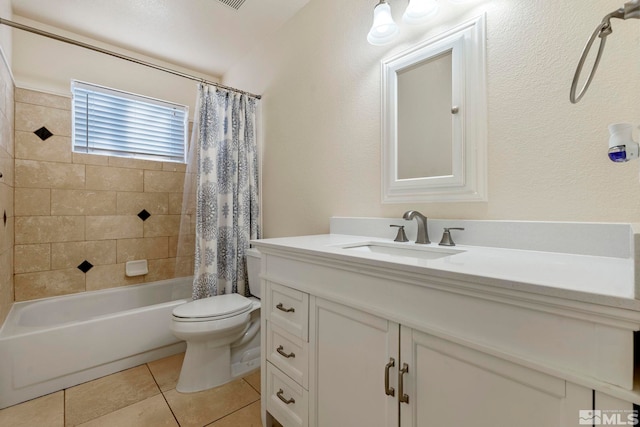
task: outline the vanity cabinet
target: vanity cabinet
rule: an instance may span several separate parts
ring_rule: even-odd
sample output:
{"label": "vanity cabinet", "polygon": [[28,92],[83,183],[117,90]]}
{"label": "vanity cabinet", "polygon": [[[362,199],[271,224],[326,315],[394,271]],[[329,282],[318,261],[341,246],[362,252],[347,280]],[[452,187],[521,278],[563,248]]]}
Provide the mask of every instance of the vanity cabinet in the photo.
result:
{"label": "vanity cabinet", "polygon": [[558,426],[570,426],[565,420],[577,420],[578,408],[591,408],[591,391],[556,378],[398,324],[376,316],[319,298],[312,298],[310,338],[314,352],[312,383],[310,390],[310,425],[319,427],[360,425],[386,427],[450,426],[471,425],[478,427],[517,426],[521,427]]}
{"label": "vanity cabinet", "polygon": [[[285,427],[450,427],[468,425],[476,427],[572,427],[580,425],[579,411],[592,410],[598,405],[627,409],[633,407],[634,391],[626,385],[633,382],[633,337],[636,317],[622,318],[629,313],[591,305],[484,287],[480,284],[411,273],[372,264],[360,264],[335,258],[328,259],[277,247],[267,247],[262,250],[263,317],[262,404],[265,426],[271,426],[272,417]],[[596,399],[598,386],[604,395],[622,395],[622,400]]]}

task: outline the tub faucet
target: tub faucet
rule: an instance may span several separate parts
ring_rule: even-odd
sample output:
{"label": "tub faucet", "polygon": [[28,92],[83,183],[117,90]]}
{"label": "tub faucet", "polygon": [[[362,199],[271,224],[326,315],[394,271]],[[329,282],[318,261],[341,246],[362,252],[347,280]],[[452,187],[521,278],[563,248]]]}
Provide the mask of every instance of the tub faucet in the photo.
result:
{"label": "tub faucet", "polygon": [[403,219],[408,220],[416,219],[418,227],[417,236],[415,242],[417,244],[429,244],[431,243],[428,237],[427,222],[427,217],[423,215],[417,211],[411,210],[404,213]]}

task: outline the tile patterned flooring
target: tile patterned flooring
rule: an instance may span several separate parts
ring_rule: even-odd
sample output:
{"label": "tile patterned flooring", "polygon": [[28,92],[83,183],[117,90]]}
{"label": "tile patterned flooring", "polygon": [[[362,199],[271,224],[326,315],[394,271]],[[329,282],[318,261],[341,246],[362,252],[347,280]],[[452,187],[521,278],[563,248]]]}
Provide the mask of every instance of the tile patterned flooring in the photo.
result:
{"label": "tile patterned flooring", "polygon": [[23,427],[67,427],[71,426],[94,427],[154,427],[169,426],[192,427],[261,427],[260,412],[260,375],[259,371],[219,387],[201,392],[186,394],[177,393],[175,389],[184,354],[179,354],[129,369],[7,408],[0,410],[0,426]]}

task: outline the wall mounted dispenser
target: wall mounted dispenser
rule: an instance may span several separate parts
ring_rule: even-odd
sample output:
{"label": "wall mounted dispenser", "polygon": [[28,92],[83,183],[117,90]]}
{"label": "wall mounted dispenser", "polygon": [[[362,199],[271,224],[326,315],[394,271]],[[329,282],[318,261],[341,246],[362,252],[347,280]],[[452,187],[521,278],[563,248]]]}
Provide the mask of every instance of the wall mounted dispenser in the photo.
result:
{"label": "wall mounted dispenser", "polygon": [[608,155],[611,161],[616,162],[625,162],[638,158],[639,148],[639,144],[634,141],[632,135],[632,125],[627,123],[617,123],[608,126],[610,134]]}

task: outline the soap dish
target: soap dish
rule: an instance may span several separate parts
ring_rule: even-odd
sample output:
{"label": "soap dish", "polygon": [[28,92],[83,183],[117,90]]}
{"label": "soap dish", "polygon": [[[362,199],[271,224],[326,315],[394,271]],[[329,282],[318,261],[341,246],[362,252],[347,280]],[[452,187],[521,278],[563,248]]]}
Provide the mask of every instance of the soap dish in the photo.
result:
{"label": "soap dish", "polygon": [[145,260],[128,261],[126,264],[125,273],[127,277],[139,276],[144,275],[148,273],[148,266],[146,258]]}

